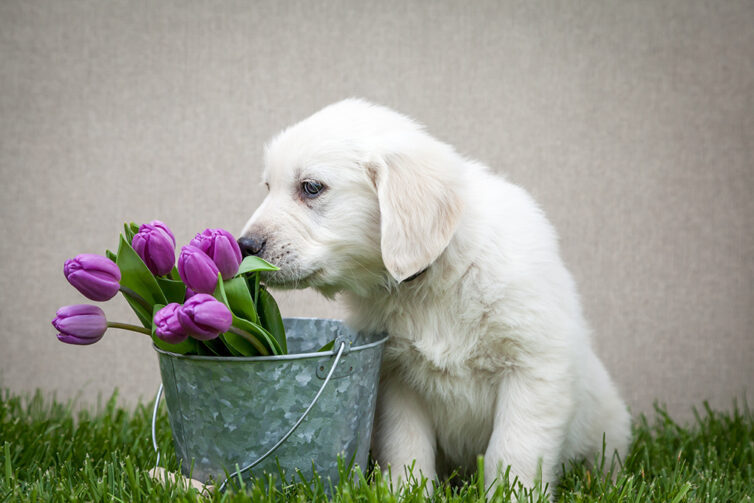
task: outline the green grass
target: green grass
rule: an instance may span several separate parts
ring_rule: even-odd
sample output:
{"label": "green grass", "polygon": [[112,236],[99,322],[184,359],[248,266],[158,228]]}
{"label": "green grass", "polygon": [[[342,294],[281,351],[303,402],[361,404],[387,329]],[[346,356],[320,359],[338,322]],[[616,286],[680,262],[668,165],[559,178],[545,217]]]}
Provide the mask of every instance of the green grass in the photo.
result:
{"label": "green grass", "polygon": [[[174,484],[163,485],[151,479],[148,473],[155,461],[150,434],[151,409],[144,404],[131,411],[118,407],[115,395],[95,412],[74,410],[72,405],[44,399],[39,393],[28,399],[4,391],[0,394],[0,501],[302,501],[329,501],[324,491],[329,482],[298,483],[280,490],[260,482],[246,484],[243,490],[205,494]],[[705,406],[690,426],[679,425],[659,407],[651,420],[642,417],[634,424],[634,444],[621,472],[614,480],[596,475],[583,464],[568,466],[555,499],[565,502],[591,502],[644,501],[679,503],[684,502],[731,502],[750,501],[754,492],[754,420],[748,406],[739,407],[734,404],[731,412],[716,412]],[[425,501],[421,481],[397,493],[392,492],[378,470],[365,475],[358,473],[330,489],[331,499],[338,502]],[[502,483],[495,492],[486,491],[480,477],[465,479],[455,477],[436,488],[433,501],[465,502],[491,500],[505,501],[516,496],[525,501],[547,501],[541,490],[521,491],[511,482]],[[162,452],[173,452],[165,412],[159,416],[158,437]],[[168,469],[177,470],[175,456],[167,459]]]}

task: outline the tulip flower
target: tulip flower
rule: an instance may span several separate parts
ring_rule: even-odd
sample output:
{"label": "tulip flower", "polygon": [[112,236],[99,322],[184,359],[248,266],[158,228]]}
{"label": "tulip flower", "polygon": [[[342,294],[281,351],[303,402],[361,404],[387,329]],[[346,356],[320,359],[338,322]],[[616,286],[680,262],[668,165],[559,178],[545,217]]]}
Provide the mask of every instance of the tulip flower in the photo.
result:
{"label": "tulip flower", "polygon": [[86,297],[95,301],[105,301],[110,299],[118,293],[120,285],[121,273],[117,265],[106,257],[93,254],[81,254],[72,259],[67,260],[64,265],[64,275],[69,282]]}
{"label": "tulip flower", "polygon": [[151,331],[143,327],[122,323],[108,321],[102,309],[93,305],[72,305],[60,308],[57,312],[52,324],[59,332],[57,336],[61,342],[78,345],[89,345],[97,342],[102,338],[108,327],[118,328],[150,335]]}
{"label": "tulip flower", "polygon": [[73,305],[63,307],[58,310],[52,324],[59,332],[57,336],[60,341],[71,344],[82,345],[94,344],[102,338],[108,326],[104,312],[99,307],[92,305]]}
{"label": "tulip flower", "polygon": [[176,241],[174,235],[170,229],[161,221],[157,220],[153,220],[147,224],[143,224],[140,228],[145,226],[143,225],[148,225],[159,229],[163,231],[171,240],[175,247]]}
{"label": "tulip flower", "polygon": [[187,287],[198,293],[213,293],[217,284],[219,271],[213,260],[205,253],[200,249],[195,246],[189,245],[182,247],[177,266],[180,277]]}
{"label": "tulip flower", "polygon": [[177,344],[184,341],[189,336],[182,327],[178,319],[177,311],[181,306],[176,303],[171,303],[160,310],[154,315],[155,335],[165,342],[172,344]]}
{"label": "tulip flower", "polygon": [[206,229],[191,240],[190,245],[195,246],[205,252],[215,263],[219,271],[224,279],[231,279],[238,271],[242,258],[240,247],[234,237],[227,231],[223,229]]}
{"label": "tulip flower", "polygon": [[210,295],[202,293],[198,293],[185,302],[183,306],[176,309],[177,318],[184,331],[194,338],[201,340],[208,340],[216,338],[219,334],[228,331],[232,322],[232,315],[228,307]]}
{"label": "tulip flower", "polygon": [[135,234],[132,240],[132,246],[153,274],[159,276],[163,276],[169,273],[172,269],[175,263],[175,239],[171,231],[161,222],[156,220],[146,224],[141,225],[137,234]]}

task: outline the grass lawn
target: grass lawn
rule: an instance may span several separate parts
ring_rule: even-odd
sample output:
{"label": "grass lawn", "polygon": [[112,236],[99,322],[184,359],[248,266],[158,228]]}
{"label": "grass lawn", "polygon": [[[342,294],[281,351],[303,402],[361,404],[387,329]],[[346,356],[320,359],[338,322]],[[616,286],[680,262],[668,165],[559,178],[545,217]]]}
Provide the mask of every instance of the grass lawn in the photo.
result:
{"label": "grass lawn", "polygon": [[[131,411],[118,407],[115,395],[95,412],[83,411],[72,413],[73,406],[43,399],[39,394],[31,398],[23,398],[4,391],[0,395],[0,501],[329,501],[323,490],[327,482],[299,483],[283,489],[269,489],[261,482],[246,485],[245,490],[204,494],[175,484],[164,485],[151,479],[148,473],[155,460],[150,437],[151,410],[148,404]],[[569,465],[556,498],[564,502],[615,502],[619,501],[688,502],[732,502],[751,501],[754,494],[754,424],[752,412],[746,407],[734,407],[730,412],[717,412],[704,407],[691,425],[679,425],[659,408],[651,419],[640,418],[634,425],[634,444],[621,472],[614,482],[594,475],[583,464]],[[331,489],[333,501],[425,501],[420,483],[397,493],[391,492],[379,473],[375,471],[365,477],[359,474]],[[477,476],[467,480],[456,478],[435,489],[434,501],[465,502],[491,500],[507,501],[516,490],[513,483],[502,484],[495,492],[486,491]],[[158,423],[159,441],[162,452],[173,452],[166,413],[162,412]],[[518,494],[525,501],[547,501],[540,491]],[[174,456],[167,460],[169,470],[178,470]]]}

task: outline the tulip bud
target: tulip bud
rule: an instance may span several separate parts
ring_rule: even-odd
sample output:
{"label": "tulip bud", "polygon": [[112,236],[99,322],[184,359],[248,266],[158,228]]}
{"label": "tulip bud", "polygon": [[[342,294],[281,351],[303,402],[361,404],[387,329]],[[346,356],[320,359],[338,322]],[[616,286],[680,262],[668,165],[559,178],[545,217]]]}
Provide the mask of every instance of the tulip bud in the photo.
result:
{"label": "tulip bud", "polygon": [[159,276],[163,276],[169,273],[172,269],[175,263],[175,239],[171,231],[161,222],[156,220],[146,224],[141,225],[137,234],[135,234],[132,240],[132,246],[153,274]]}
{"label": "tulip bud", "polygon": [[143,225],[148,225],[159,229],[163,231],[170,239],[175,248],[176,241],[174,235],[170,229],[161,221],[157,220],[153,220],[147,224],[143,224],[140,228],[145,226]]}
{"label": "tulip bud", "polygon": [[180,277],[187,287],[198,293],[213,293],[217,283],[219,271],[216,265],[210,257],[200,249],[191,245],[182,247],[178,262],[178,270]]}
{"label": "tulip bud", "polygon": [[105,301],[110,299],[118,293],[120,285],[121,273],[117,265],[109,259],[103,256],[92,254],[82,254],[66,261],[64,265],[64,275],[69,282],[86,297],[95,301]]}
{"label": "tulip bud", "polygon": [[209,340],[228,330],[232,323],[232,315],[229,309],[223,304],[210,295],[199,293],[192,297],[176,310],[177,316],[181,326],[188,335],[200,340]]}
{"label": "tulip bud", "polygon": [[172,344],[177,344],[185,340],[188,335],[182,327],[178,319],[176,311],[181,307],[180,304],[172,303],[161,309],[154,315],[155,335],[165,342]]}
{"label": "tulip bud", "polygon": [[82,345],[92,344],[100,340],[107,329],[107,321],[104,313],[99,307],[92,305],[73,305],[63,307],[58,310],[52,324],[59,332],[57,336],[60,341],[71,344]]}
{"label": "tulip bud", "polygon": [[240,248],[234,237],[227,231],[223,229],[206,229],[195,237],[190,243],[205,252],[215,263],[219,271],[224,279],[230,279],[237,273],[242,260],[242,256]]}

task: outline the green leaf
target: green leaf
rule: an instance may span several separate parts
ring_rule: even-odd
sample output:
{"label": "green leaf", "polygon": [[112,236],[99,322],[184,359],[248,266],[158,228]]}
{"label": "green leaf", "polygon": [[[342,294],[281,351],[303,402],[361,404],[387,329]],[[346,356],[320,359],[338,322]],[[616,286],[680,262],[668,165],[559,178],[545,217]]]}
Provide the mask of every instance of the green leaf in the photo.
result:
{"label": "green leaf", "polygon": [[[268,350],[270,354],[277,355],[284,354],[277,340],[265,329],[258,324],[240,317],[233,313],[229,302],[229,298],[225,288],[226,284],[219,275],[217,286],[213,296],[230,308],[233,318],[232,325],[249,333],[262,343]],[[230,332],[226,332],[220,336],[231,351],[236,351],[240,353],[244,356],[255,356],[259,354],[254,345],[243,337]]]}
{"label": "green leaf", "polygon": [[[252,275],[246,277],[250,280],[249,285],[251,291],[252,288],[251,283],[253,283],[253,295],[255,306],[259,306],[258,305],[259,294],[260,284],[260,274],[261,273],[257,272]],[[259,308],[257,307],[257,312],[259,312]]]}
{"label": "green leaf", "polygon": [[[121,234],[116,262],[121,272],[121,285],[132,290],[143,298],[152,306],[158,304],[167,305],[167,300],[155,278],[138,255]],[[146,312],[145,308],[132,299],[126,296],[129,303],[146,328],[151,328],[151,312]]]}
{"label": "green leaf", "polygon": [[[279,355],[283,354],[279,345],[273,336],[265,329],[259,325],[235,316],[233,318],[233,326],[247,332],[256,338],[265,346],[266,346],[271,355]],[[248,344],[253,347],[253,345],[240,336],[233,334],[231,334]]]}
{"label": "green leaf", "polygon": [[218,279],[215,290],[212,295],[218,300],[223,303],[230,308],[228,300],[224,287],[224,282],[222,279],[221,274],[218,274]]}
{"label": "green leaf", "polygon": [[272,354],[276,355],[280,355],[285,354],[283,350],[277,340],[266,329],[261,326],[254,324],[251,325],[255,325],[255,329],[259,331],[260,335],[264,337],[268,345],[272,351]]}
{"label": "green leaf", "polygon": [[335,340],[329,342],[320,348],[317,352],[321,352],[332,351],[332,350],[334,346]]}
{"label": "green leaf", "polygon": [[110,259],[111,261],[116,262],[117,262],[117,255],[108,249],[105,252],[106,257]]}
{"label": "green leaf", "polygon": [[137,233],[133,231],[132,224],[124,223],[124,234],[126,239],[129,244],[132,243],[134,235]]}
{"label": "green leaf", "polygon": [[121,292],[125,299],[137,316],[139,320],[145,328],[151,328],[152,322],[152,318],[151,314],[140,302],[136,301],[123,292]]}
{"label": "green leaf", "polygon": [[238,316],[249,320],[255,323],[259,323],[259,319],[250,293],[246,281],[241,276],[236,278],[222,282],[226,298],[231,311]]}
{"label": "green leaf", "polygon": [[[231,353],[236,356],[257,356],[259,353],[252,343],[234,333],[227,332],[219,335],[219,338],[226,346]],[[223,303],[231,309],[231,313],[233,317],[233,325],[236,326],[236,320],[239,319],[232,311],[225,289],[225,283],[219,273],[218,275],[218,282],[213,296],[218,300]]]}
{"label": "green leaf", "polygon": [[[199,354],[198,341],[190,337],[178,344],[171,344],[164,341],[155,335],[155,330],[156,326],[150,322],[150,326],[152,331],[152,340],[157,347],[165,351],[180,354]],[[151,317],[152,320],[155,314],[165,306],[162,304],[155,304],[153,310]]]}
{"label": "green leaf", "polygon": [[218,345],[223,347],[224,351],[227,356],[257,356],[258,354],[253,347],[249,348],[243,348],[242,346],[240,351],[234,346],[235,340],[232,336],[230,341],[228,340],[227,333],[224,333],[219,335],[217,339],[213,339],[213,341],[217,341]]}
{"label": "green leaf", "polygon": [[277,271],[279,268],[256,256],[248,256],[243,259],[236,276],[249,273],[249,272],[266,271]]}
{"label": "green leaf", "polygon": [[[253,344],[241,336],[230,332],[224,332],[220,337],[230,350],[240,356],[258,356],[260,353]],[[233,326],[249,332],[248,327],[249,322],[248,321],[233,315]],[[265,346],[267,346],[266,342],[264,338],[256,337]],[[254,333],[250,332],[252,335],[256,335]]]}
{"label": "green leaf", "polygon": [[259,291],[258,304],[260,325],[269,331],[272,336],[274,337],[282,351],[282,354],[287,354],[287,345],[284,324],[277,304],[273,297],[265,287],[260,287]]}
{"label": "green leaf", "polygon": [[185,299],[186,287],[182,281],[176,281],[160,277],[156,277],[155,279],[169,303],[175,302],[176,303],[183,303]]}
{"label": "green leaf", "polygon": [[196,345],[197,350],[196,354],[202,356],[217,356],[206,344],[202,343],[197,343],[197,347]]}
{"label": "green leaf", "polygon": [[219,338],[198,342],[200,346],[205,346],[209,351],[212,355],[219,356],[242,356],[239,354],[237,354],[230,350],[230,348]]}

